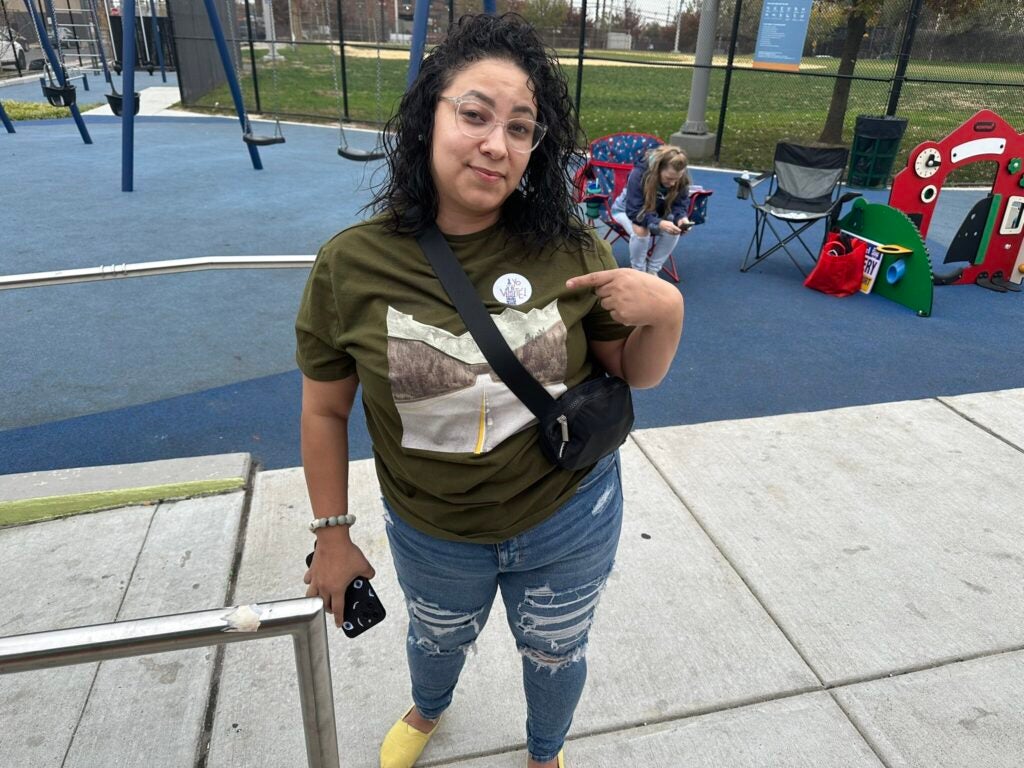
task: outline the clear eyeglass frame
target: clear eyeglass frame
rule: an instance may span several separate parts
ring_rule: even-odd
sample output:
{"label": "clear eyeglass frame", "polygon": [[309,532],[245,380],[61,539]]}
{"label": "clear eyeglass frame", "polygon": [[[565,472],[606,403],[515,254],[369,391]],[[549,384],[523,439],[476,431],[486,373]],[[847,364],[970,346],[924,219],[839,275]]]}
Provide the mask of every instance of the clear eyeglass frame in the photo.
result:
{"label": "clear eyeglass frame", "polygon": [[462,96],[440,96],[439,99],[451,103],[454,107],[454,118],[456,126],[462,134],[470,138],[481,139],[486,137],[499,125],[503,127],[507,146],[513,151],[524,153],[532,152],[540,143],[546,134],[547,126],[541,123],[528,118],[516,117],[503,121],[497,119],[493,109],[470,97]]}

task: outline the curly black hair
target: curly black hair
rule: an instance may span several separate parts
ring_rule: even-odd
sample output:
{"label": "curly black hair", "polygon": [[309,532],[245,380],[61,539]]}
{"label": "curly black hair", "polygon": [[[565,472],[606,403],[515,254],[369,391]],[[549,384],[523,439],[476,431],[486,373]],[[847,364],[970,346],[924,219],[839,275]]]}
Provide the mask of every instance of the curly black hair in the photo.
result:
{"label": "curly black hair", "polygon": [[546,47],[532,26],[516,13],[499,15],[466,14],[452,25],[445,40],[424,59],[416,79],[403,96],[397,113],[388,120],[384,132],[387,174],[367,208],[382,216],[385,227],[395,234],[417,234],[436,220],[439,199],[431,176],[430,155],[437,99],[459,71],[478,61],[492,57],[508,61],[525,71],[538,106],[538,121],[548,126],[546,135],[531,155],[519,187],[503,204],[500,220],[510,236],[520,239],[532,251],[559,245],[583,246],[588,237],[572,197],[572,170],[582,166],[581,131],[567,85],[552,50]]}

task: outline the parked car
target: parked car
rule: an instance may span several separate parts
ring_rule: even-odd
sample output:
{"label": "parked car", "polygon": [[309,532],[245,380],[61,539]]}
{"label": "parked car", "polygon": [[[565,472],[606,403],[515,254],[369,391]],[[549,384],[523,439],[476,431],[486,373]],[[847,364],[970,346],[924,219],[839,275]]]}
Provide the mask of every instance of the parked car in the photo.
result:
{"label": "parked car", "polygon": [[0,27],[0,68],[8,67],[13,69],[19,67],[23,70],[26,69],[27,56],[24,40],[20,35],[14,34],[12,43],[12,36],[6,27]]}

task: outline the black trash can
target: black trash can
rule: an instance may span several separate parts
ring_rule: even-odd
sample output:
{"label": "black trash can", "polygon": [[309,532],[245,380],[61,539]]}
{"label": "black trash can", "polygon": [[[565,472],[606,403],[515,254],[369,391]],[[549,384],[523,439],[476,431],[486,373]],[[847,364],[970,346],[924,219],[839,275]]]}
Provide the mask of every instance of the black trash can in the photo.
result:
{"label": "black trash can", "polygon": [[856,119],[853,144],[851,149],[849,174],[847,182],[848,186],[872,188],[885,186],[887,182],[907,124],[907,119],[893,117],[860,115]]}

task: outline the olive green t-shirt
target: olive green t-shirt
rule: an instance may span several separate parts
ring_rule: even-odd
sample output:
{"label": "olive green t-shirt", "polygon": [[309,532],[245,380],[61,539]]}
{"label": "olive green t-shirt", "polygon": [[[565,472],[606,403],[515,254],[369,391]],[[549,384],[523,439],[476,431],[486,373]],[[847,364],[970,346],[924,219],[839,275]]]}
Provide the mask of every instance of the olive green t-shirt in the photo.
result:
{"label": "olive green t-shirt", "polygon": [[[369,221],[344,230],[321,248],[307,283],[296,322],[298,366],[308,378],[327,381],[358,375],[382,493],[395,512],[420,531],[446,539],[494,543],[510,538],[542,521],[570,497],[588,470],[572,472],[553,467],[540,452],[535,417],[493,373],[413,237],[389,235],[378,222]],[[566,290],[565,281],[572,276],[616,267],[608,244],[593,237],[593,246],[577,252],[565,249],[524,258],[521,247],[497,225],[471,235],[445,237],[508,343],[526,367],[555,398],[589,376],[593,367],[586,341],[623,339],[632,329],[613,320],[590,289]]]}

